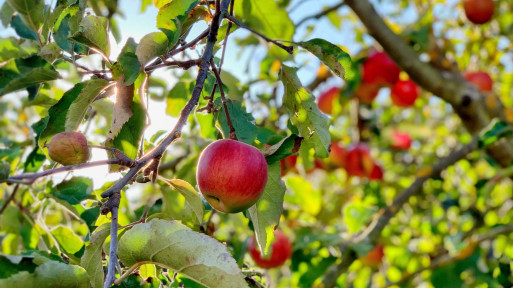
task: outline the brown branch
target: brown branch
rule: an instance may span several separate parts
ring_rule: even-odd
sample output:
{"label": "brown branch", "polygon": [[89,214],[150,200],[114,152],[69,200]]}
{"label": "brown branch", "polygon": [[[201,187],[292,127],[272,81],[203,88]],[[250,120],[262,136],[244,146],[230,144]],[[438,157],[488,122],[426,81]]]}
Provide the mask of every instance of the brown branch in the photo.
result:
{"label": "brown branch", "polygon": [[147,66],[144,70],[146,73],[154,71],[156,69],[163,67],[176,66],[182,68],[186,70],[190,69],[191,67],[199,65],[201,63],[201,59],[192,59],[194,60],[178,61],[164,61],[163,63],[152,65]]}
{"label": "brown branch", "polygon": [[[466,82],[460,72],[442,72],[429,64],[421,61],[418,54],[398,35],[393,32],[376,11],[368,0],[344,0],[347,4],[360,19],[369,32],[399,66],[418,84],[435,95],[450,103],[470,133],[476,135],[489,124],[492,118],[497,117],[505,121],[502,103],[497,98],[497,109],[491,109],[483,102],[486,96],[470,83]],[[504,138],[488,148],[487,151],[501,166],[506,167],[513,161],[513,145]]]}
{"label": "brown branch", "polygon": [[229,14],[226,14],[225,17],[232,22],[238,26],[247,30],[257,35],[266,41],[272,43],[286,51],[287,53],[292,54],[293,54],[293,46],[287,46],[282,44],[276,40],[271,39],[246,25],[242,23],[233,16]]}
{"label": "brown branch", "polygon": [[[478,142],[475,137],[471,142],[447,156],[443,158],[428,171],[424,175],[420,176],[407,188],[402,191],[399,195],[395,197],[392,204],[377,214],[371,224],[361,233],[354,238],[352,242],[356,243],[368,240],[373,244],[377,244],[382,231],[393,217],[398,213],[403,205],[413,196],[420,194],[423,190],[423,186],[426,181],[441,174],[443,170],[464,158],[471,152],[478,149]],[[324,287],[334,287],[337,279],[356,259],[356,254],[353,249],[344,245],[339,249],[342,251],[343,259],[339,264],[330,269],[323,279]],[[346,255],[353,255],[353,257],[349,257]]]}
{"label": "brown branch", "polygon": [[305,17],[295,24],[296,27],[298,27],[307,21],[314,19],[319,19],[327,15],[332,12],[336,11],[337,10],[341,7],[345,5],[345,3],[346,2],[342,1],[340,3],[331,7],[327,8],[324,10],[318,13]]}
{"label": "brown branch", "polygon": [[229,127],[230,131],[229,132],[229,138],[233,140],[238,140],[236,134],[235,130],[232,123],[228,110],[226,103],[226,99],[224,91],[223,86],[222,80],[213,60],[211,60],[210,65],[211,63],[211,68],[214,73],[215,77],[216,77],[217,85],[219,88],[221,96],[222,102],[223,108],[224,106],[225,114],[227,119],[227,123]]}

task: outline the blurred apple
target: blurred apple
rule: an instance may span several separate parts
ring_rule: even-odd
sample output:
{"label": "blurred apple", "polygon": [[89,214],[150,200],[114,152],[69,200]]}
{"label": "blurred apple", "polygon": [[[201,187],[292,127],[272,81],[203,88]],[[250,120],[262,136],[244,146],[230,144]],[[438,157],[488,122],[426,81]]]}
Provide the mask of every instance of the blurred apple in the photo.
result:
{"label": "blurred apple", "polygon": [[378,94],[381,87],[380,85],[373,84],[369,84],[361,83],[360,85],[355,92],[356,97],[360,100],[361,103],[370,105],[374,99],[375,99]]}
{"label": "blurred apple", "polygon": [[360,143],[351,146],[348,150],[346,155],[346,159],[345,168],[349,176],[366,177],[370,174],[374,167],[374,162],[370,154],[370,149],[365,143]]}
{"label": "blurred apple", "polygon": [[367,57],[363,63],[362,68],[362,79],[363,83],[367,84],[386,85],[384,86],[392,85],[398,81],[401,70],[396,64],[386,53],[382,52],[375,51]]}
{"label": "blurred apple", "polygon": [[411,146],[412,140],[409,134],[405,132],[394,131],[392,134],[391,145],[392,149],[403,150],[408,150]]}
{"label": "blurred apple", "polygon": [[336,87],[334,87],[322,93],[318,98],[318,106],[321,111],[326,114],[332,114],[333,110],[334,103],[338,98],[340,90],[340,88]]}
{"label": "blurred apple", "polygon": [[381,263],[384,256],[384,248],[382,244],[379,244],[365,256],[361,258],[360,259],[363,264],[368,266],[375,267],[379,266]]}
{"label": "blurred apple", "polygon": [[341,146],[338,142],[333,141],[331,144],[329,159],[332,163],[336,165],[337,167],[344,168],[346,164],[346,157],[347,152],[345,148]]}
{"label": "blurred apple", "polygon": [[270,254],[267,258],[263,258],[254,237],[250,238],[247,245],[248,250],[252,258],[255,262],[257,266],[268,269],[278,267],[284,264],[286,260],[290,258],[292,254],[292,245],[289,239],[284,233],[279,230],[275,230],[274,233],[275,238],[269,249],[270,249]]}
{"label": "blurred apple", "polygon": [[413,81],[409,80],[399,80],[393,85],[391,92],[391,99],[394,105],[401,107],[408,107],[412,106],[415,102],[419,95],[418,87]]}
{"label": "blurred apple", "polygon": [[466,80],[470,82],[483,92],[487,92],[492,91],[493,83],[493,81],[488,73],[481,71],[477,71],[479,72],[470,72],[465,74],[465,76]]}
{"label": "blurred apple", "polygon": [[466,17],[474,24],[483,24],[490,21],[492,19],[494,12],[494,4],[493,0],[464,0],[463,4]]}

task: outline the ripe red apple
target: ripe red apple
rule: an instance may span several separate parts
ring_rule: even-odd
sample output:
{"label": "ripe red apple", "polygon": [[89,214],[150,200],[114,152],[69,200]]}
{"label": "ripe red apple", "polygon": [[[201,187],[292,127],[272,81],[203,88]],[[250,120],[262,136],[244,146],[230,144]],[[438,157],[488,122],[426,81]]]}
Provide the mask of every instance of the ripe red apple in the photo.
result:
{"label": "ripe red apple", "polygon": [[374,99],[375,99],[378,94],[381,87],[380,85],[372,84],[367,84],[363,82],[362,82],[355,92],[356,97],[358,97],[361,103],[370,105]]}
{"label": "ripe red apple", "polygon": [[347,152],[345,148],[341,146],[338,142],[333,141],[332,143],[331,141],[331,148],[329,158],[332,163],[341,168],[345,167],[346,165]]}
{"label": "ripe red apple", "polygon": [[493,81],[488,73],[480,71],[478,72],[474,72],[466,73],[465,76],[466,80],[470,82],[482,91],[487,92],[492,91],[493,83]]}
{"label": "ripe red apple", "polygon": [[401,71],[399,67],[395,63],[387,54],[383,52],[379,52],[375,51],[368,56],[363,63],[362,68],[362,81],[367,84],[387,85],[391,85],[395,83],[399,79],[399,75]]}
{"label": "ripe red apple", "polygon": [[374,163],[373,167],[370,173],[369,174],[369,179],[372,180],[376,180],[380,181],[383,180],[383,170],[381,166],[375,163]]}
{"label": "ripe red apple", "polygon": [[287,236],[282,232],[278,230],[275,230],[274,233],[275,238],[273,243],[271,244],[269,257],[264,259],[258,248],[258,246],[254,237],[250,238],[247,245],[248,250],[252,258],[255,262],[257,266],[268,269],[273,268],[280,266],[284,264],[286,260],[290,258],[292,254],[292,245]]}
{"label": "ripe red apple", "polygon": [[84,163],[88,161],[90,157],[90,153],[89,149],[87,145],[87,139],[82,133],[73,131],[68,131],[59,133],[53,136],[50,141],[47,145],[48,149],[48,153],[51,159],[63,165],[74,165]]}
{"label": "ripe red apple", "polygon": [[219,211],[227,213],[236,213],[247,209],[254,204],[255,204],[262,194],[266,184],[268,176],[268,170],[266,161],[262,153],[256,148],[247,144],[233,140],[228,139],[224,139],[213,142],[204,149],[200,155],[197,170],[197,181],[200,191],[211,206]]}
{"label": "ripe red apple", "polygon": [[297,160],[298,156],[294,155],[290,155],[285,158],[280,160],[281,164],[281,176],[283,176],[287,174],[288,172],[292,171],[297,173],[298,171],[296,167]]}
{"label": "ripe red apple", "polygon": [[334,101],[336,101],[339,95],[340,88],[336,87],[334,87],[322,93],[318,98],[318,106],[321,111],[326,114],[330,114],[334,111],[333,110]]}
{"label": "ripe red apple", "polygon": [[371,157],[369,147],[363,143],[359,143],[350,147],[346,155],[346,161],[345,168],[349,176],[366,177],[371,173],[374,167],[374,162]]}
{"label": "ripe red apple", "polygon": [[408,107],[412,106],[419,95],[418,87],[413,81],[409,80],[398,80],[394,85],[391,90],[391,97],[392,101],[396,106],[403,107]]}
{"label": "ripe red apple", "polygon": [[393,149],[402,150],[408,150],[411,146],[412,139],[411,138],[409,134],[404,132],[394,131],[392,135],[391,146]]}
{"label": "ripe red apple", "polygon": [[364,265],[375,267],[379,266],[381,263],[384,256],[384,248],[382,244],[379,244],[365,256],[361,258],[360,259]]}
{"label": "ripe red apple", "polygon": [[494,4],[493,0],[465,0],[463,3],[464,9],[466,16],[472,23],[477,24],[483,24],[491,20],[494,13]]}

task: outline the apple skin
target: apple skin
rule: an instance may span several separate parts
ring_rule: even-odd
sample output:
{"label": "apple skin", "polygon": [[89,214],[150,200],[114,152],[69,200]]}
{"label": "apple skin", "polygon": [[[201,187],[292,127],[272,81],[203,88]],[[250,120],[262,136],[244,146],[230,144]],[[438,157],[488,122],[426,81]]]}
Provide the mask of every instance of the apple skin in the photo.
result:
{"label": "apple skin", "polygon": [[474,85],[479,89],[484,92],[488,92],[492,91],[493,85],[493,81],[488,73],[481,71],[477,71],[479,72],[474,72],[466,73],[465,76],[466,80],[473,84]]}
{"label": "apple skin", "polygon": [[379,93],[381,87],[380,85],[372,84],[361,83],[361,84],[357,89],[355,92],[356,97],[360,100],[361,103],[370,105]]}
{"label": "apple skin", "polygon": [[391,147],[394,149],[399,150],[408,150],[411,146],[412,139],[411,138],[409,134],[404,132],[394,131],[392,135]]}
{"label": "apple skin", "polygon": [[203,195],[208,203],[216,210],[226,213],[235,213],[243,211],[247,209],[257,202],[264,190],[268,176],[268,170],[266,161],[262,153],[256,148],[247,144],[233,140],[228,139],[224,139],[213,142],[204,149],[200,155],[197,170],[197,181],[200,191]]}
{"label": "apple skin", "polygon": [[334,101],[338,98],[340,90],[340,88],[336,87],[334,87],[322,93],[318,98],[318,106],[321,111],[326,114],[332,114]]}
{"label": "apple skin", "polygon": [[409,80],[398,80],[394,85],[391,90],[391,99],[394,105],[401,107],[412,107],[419,95],[418,87],[413,81]]}
{"label": "apple skin", "polygon": [[368,56],[363,63],[362,68],[362,79],[363,83],[370,84],[382,85],[386,86],[391,85],[398,81],[401,70],[395,63],[386,53],[382,52],[375,51]]}
{"label": "apple skin", "polygon": [[331,141],[329,160],[338,167],[343,168],[346,166],[347,152],[345,148],[341,146],[338,142],[333,141],[332,143]]}
{"label": "apple skin", "polygon": [[375,165],[373,160],[371,157],[369,147],[363,143],[359,143],[350,147],[346,155],[346,161],[345,168],[349,176],[366,177],[371,173]]}
{"label": "apple skin", "polygon": [[381,166],[375,163],[374,163],[373,167],[370,173],[368,178],[371,180],[383,181],[383,175],[384,174],[383,170]]}
{"label": "apple skin", "polygon": [[494,12],[494,4],[493,0],[465,0],[463,4],[464,8],[465,14],[468,20],[475,24],[483,24],[488,22],[492,19]]}
{"label": "apple skin", "polygon": [[84,163],[88,161],[90,157],[90,153],[89,149],[87,145],[87,139],[82,133],[74,131],[67,131],[56,134],[52,137],[50,141],[47,145],[48,149],[48,153],[51,159],[65,166],[70,165],[74,165]]}
{"label": "apple skin", "polygon": [[250,238],[247,245],[248,250],[252,258],[257,266],[268,269],[278,267],[284,264],[286,260],[290,258],[292,254],[292,245],[289,239],[284,233],[279,230],[275,230],[274,233],[275,239],[270,248],[270,253],[269,258],[261,258],[263,257],[259,251],[258,246],[254,237]]}
{"label": "apple skin", "polygon": [[384,256],[384,248],[382,244],[379,244],[365,256],[361,258],[360,259],[364,265],[375,267],[379,266],[381,263]]}

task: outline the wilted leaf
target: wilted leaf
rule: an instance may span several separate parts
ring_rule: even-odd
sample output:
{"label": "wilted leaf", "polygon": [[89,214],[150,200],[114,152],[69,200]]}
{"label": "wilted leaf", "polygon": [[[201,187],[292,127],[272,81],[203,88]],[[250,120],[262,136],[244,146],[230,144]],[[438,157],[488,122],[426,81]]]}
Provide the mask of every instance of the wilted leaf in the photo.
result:
{"label": "wilted leaf", "polygon": [[344,51],[337,46],[323,39],[316,38],[305,42],[301,42],[295,43],[298,45],[309,51],[317,57],[334,73],[341,78],[345,78],[349,79],[355,76],[351,74],[351,68],[352,62],[349,54]]}
{"label": "wilted leaf", "polygon": [[118,256],[125,266],[130,266],[147,261],[162,265],[196,281],[201,284],[210,287],[222,288],[227,287],[247,287],[240,269],[228,251],[226,247],[214,239],[204,234],[198,233],[179,223],[159,219],[155,219],[147,223],[137,224],[122,236],[118,245]]}
{"label": "wilted leaf", "polygon": [[262,196],[257,203],[248,209],[251,221],[252,221],[259,249],[264,255],[268,254],[270,245],[274,239],[274,229],[278,226],[283,209],[283,202],[286,188],[284,183],[281,179],[281,167],[280,162],[276,162],[268,166],[268,180]]}
{"label": "wilted leaf", "polygon": [[90,238],[90,242],[85,249],[84,255],[81,259],[81,266],[85,268],[89,277],[92,288],[99,288],[103,287],[104,273],[102,263],[102,246],[106,239],[109,235],[111,223],[106,223],[97,228],[92,234]]}
{"label": "wilted leaf", "polygon": [[300,136],[304,138],[303,145],[306,149],[313,148],[316,153],[316,157],[324,158],[329,156],[329,148],[331,140],[329,130],[329,119],[320,111],[315,102],[315,98],[311,95],[302,87],[301,83],[296,74],[297,69],[282,65],[281,78],[285,89],[283,103],[288,110],[291,123],[299,129]]}
{"label": "wilted leaf", "polygon": [[107,136],[107,140],[111,140],[115,138],[121,130],[123,126],[130,118],[133,114],[131,107],[132,105],[134,94],[134,85],[124,86],[124,76],[122,76],[118,79],[117,86],[117,91],[112,118],[111,127]]}

